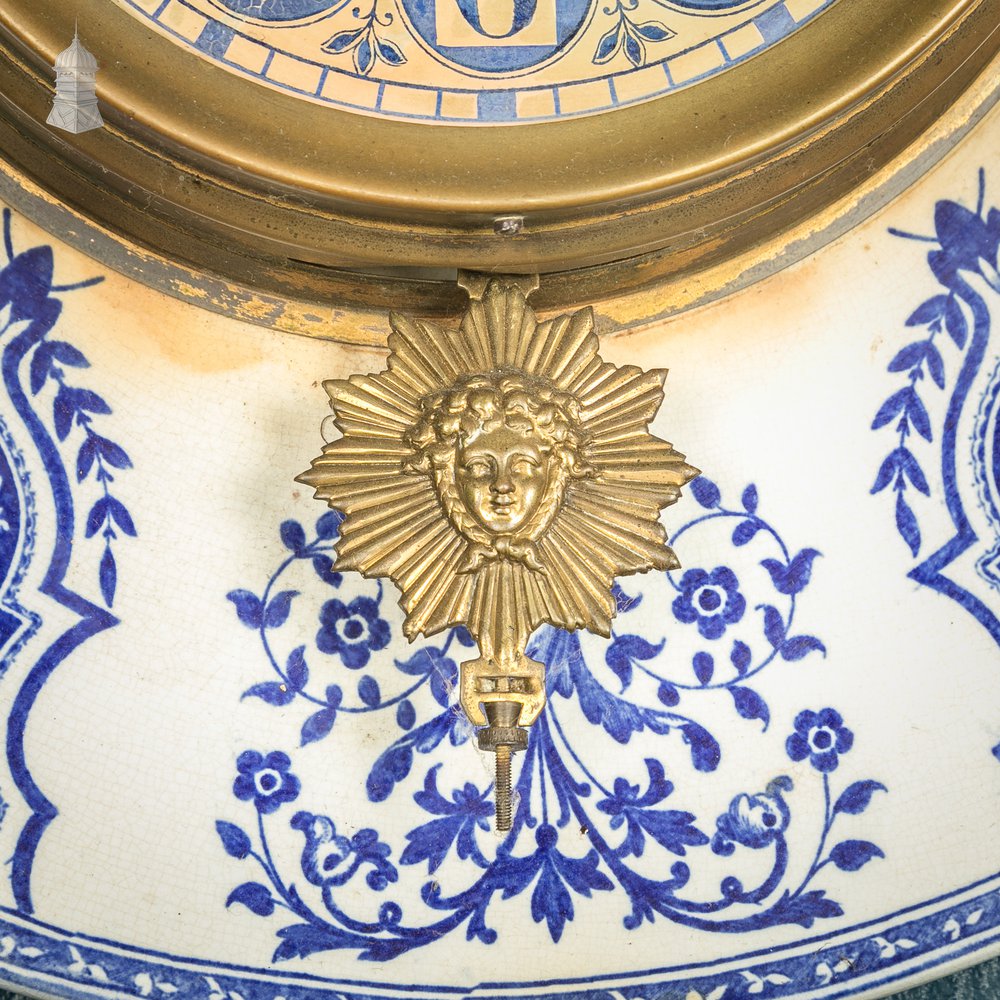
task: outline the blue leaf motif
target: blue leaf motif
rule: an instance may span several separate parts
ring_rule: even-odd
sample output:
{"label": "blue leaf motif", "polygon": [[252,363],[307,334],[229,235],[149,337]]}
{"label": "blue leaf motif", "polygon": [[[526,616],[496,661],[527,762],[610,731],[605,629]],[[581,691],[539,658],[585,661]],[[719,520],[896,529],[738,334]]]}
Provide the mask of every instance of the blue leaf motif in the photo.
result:
{"label": "blue leaf motif", "polygon": [[762,608],[764,615],[764,624],[765,636],[774,648],[778,649],[784,644],[786,629],[783,617],[775,607],[765,604]]}
{"label": "blue leaf motif", "polygon": [[574,906],[564,884],[551,865],[543,865],[541,874],[531,897],[531,914],[536,924],[545,920],[552,940],[558,943],[562,935],[566,920],[574,919]]}
{"label": "blue leaf motif", "polygon": [[37,395],[42,389],[50,374],[53,355],[52,344],[40,344],[32,357],[29,374],[29,383],[32,394]]}
{"label": "blue leaf motif", "polygon": [[617,674],[624,691],[631,681],[633,662],[652,659],[659,655],[664,646],[664,639],[657,644],[653,644],[637,635],[628,634],[617,636],[605,653],[606,664]]}
{"label": "blue leaf motif", "polygon": [[110,547],[106,546],[99,565],[99,583],[103,599],[109,608],[113,605],[117,581],[117,568],[116,561]]}
{"label": "blue leaf motif", "polygon": [[643,597],[641,593],[634,596],[626,593],[622,587],[616,581],[612,585],[612,595],[615,601],[616,610],[620,614],[625,614],[635,609],[642,603]]}
{"label": "blue leaf motif", "polygon": [[915,430],[928,441],[932,441],[933,438],[930,421],[926,408],[914,390],[910,389],[907,399],[906,408],[906,415],[912,423]]}
{"label": "blue leaf motif", "polygon": [[917,366],[922,362],[926,355],[928,345],[928,341],[918,341],[905,346],[898,352],[888,365],[888,371],[893,372],[908,370]]}
{"label": "blue leaf motif", "polygon": [[456,663],[444,655],[443,651],[435,647],[426,647],[416,652],[409,660],[395,662],[396,667],[405,674],[417,676],[427,674],[430,678],[431,693],[442,707],[448,707],[452,693],[457,682],[458,668]]}
{"label": "blue leaf motif", "polygon": [[690,484],[691,491],[696,501],[703,507],[710,509],[718,507],[721,501],[721,494],[717,484],[702,475],[694,479]]}
{"label": "blue leaf motif", "polygon": [[768,572],[775,587],[780,593],[787,595],[793,595],[802,591],[810,582],[813,560],[821,554],[816,549],[806,548],[793,557],[787,566],[775,559],[765,559],[760,563]]}
{"label": "blue leaf motif", "polygon": [[375,63],[375,55],[368,37],[364,37],[355,49],[354,56],[355,66],[359,74],[366,75]]}
{"label": "blue leaf motif", "polygon": [[53,256],[51,246],[37,246],[17,255],[5,269],[5,276],[12,287],[18,291],[11,297],[11,318],[16,321],[36,318],[44,309],[47,298],[51,291],[53,271]]}
{"label": "blue leaf motif", "polygon": [[376,680],[369,675],[365,675],[358,681],[358,693],[360,698],[364,704],[371,708],[377,707],[380,703],[381,697],[379,686]]}
{"label": "blue leaf motif", "polygon": [[98,499],[92,507],[88,515],[85,530],[85,536],[88,538],[93,537],[100,529],[107,518],[110,498],[111,497],[105,496]]}
{"label": "blue leaf motif", "polygon": [[232,601],[236,609],[239,620],[249,628],[257,629],[261,627],[263,615],[261,602],[259,598],[250,591],[240,589],[229,592],[226,596],[228,600]]}
{"label": "blue leaf motif", "polygon": [[912,387],[906,386],[893,394],[883,403],[872,423],[871,429],[876,430],[887,424],[891,421],[907,407],[910,399],[914,394]]}
{"label": "blue leaf motif", "polygon": [[246,858],[251,853],[251,841],[245,832],[239,827],[234,824],[220,820],[216,822],[216,828],[226,852],[229,856],[241,860]]}
{"label": "blue leaf motif", "polygon": [[52,349],[53,355],[56,360],[62,364],[73,367],[82,368],[86,368],[90,367],[90,363],[80,350],[68,342],[60,341],[52,341],[49,345]]}
{"label": "blue leaf motif", "polygon": [[693,765],[696,770],[703,772],[715,771],[721,759],[721,750],[718,743],[710,733],[698,724],[690,722],[680,726],[683,739],[689,745]]}
{"label": "blue leaf motif", "polygon": [[426,775],[423,789],[414,795],[414,801],[425,811],[440,818],[421,825],[407,834],[408,844],[400,858],[400,863],[410,865],[426,861],[431,874],[441,865],[453,843],[460,859],[471,859],[482,868],[489,868],[489,863],[480,851],[475,838],[476,829],[488,830],[487,819],[493,811],[486,796],[470,783],[466,783],[463,789],[454,791],[450,802],[437,789],[438,764],[431,768]]}
{"label": "blue leaf motif", "polygon": [[896,511],[896,522],[898,531],[910,548],[911,552],[914,557],[918,554],[921,542],[920,532],[916,518],[908,504],[904,500],[902,492],[897,494]]}
{"label": "blue leaf motif", "polygon": [[324,582],[336,588],[341,585],[343,578],[341,573],[334,569],[334,564],[332,558],[324,554],[317,554],[312,559],[312,565],[319,578]]}
{"label": "blue leaf motif", "polygon": [[931,341],[927,341],[925,355],[928,369],[934,382],[939,388],[943,389],[945,385],[944,363],[941,355],[937,348]]}
{"label": "blue leaf motif", "polygon": [[885,858],[884,852],[873,843],[861,840],[846,840],[836,845],[830,852],[830,859],[836,867],[843,871],[856,871],[874,858]]}
{"label": "blue leaf motif", "polygon": [[896,449],[899,468],[900,472],[905,475],[916,489],[925,495],[930,496],[929,485],[923,472],[913,455],[908,449],[901,447]]}
{"label": "blue leaf motif", "polygon": [[694,672],[697,679],[702,686],[707,685],[711,680],[714,673],[714,659],[711,654],[703,651],[699,651],[694,655],[692,663]]}
{"label": "blue leaf motif", "polygon": [[446,711],[404,735],[377,759],[369,774],[366,785],[368,797],[373,802],[382,802],[390,796],[396,784],[406,778],[411,769],[414,751],[424,753],[430,752],[438,745],[452,726],[452,714]]}
{"label": "blue leaf motif", "polygon": [[947,300],[945,311],[945,328],[958,348],[963,349],[967,340],[968,328],[965,317],[955,296],[951,294]]}
{"label": "blue leaf motif", "polygon": [[247,882],[234,889],[227,898],[226,905],[228,907],[235,903],[240,903],[259,916],[270,916],[274,911],[275,903],[270,891],[267,887],[259,883]]}
{"label": "blue leaf motif", "polygon": [[292,599],[298,595],[297,591],[286,590],[280,593],[270,600],[264,615],[264,627],[268,629],[278,628],[287,621],[290,611]]}
{"label": "blue leaf motif", "polygon": [[657,694],[660,701],[665,705],[669,707],[674,707],[680,702],[680,695],[678,690],[674,685],[665,681],[660,684]]}
{"label": "blue leaf motif", "polygon": [[462,646],[468,648],[476,647],[476,642],[465,626],[457,626],[452,633],[456,641]]}
{"label": "blue leaf motif", "polygon": [[71,388],[67,386],[61,386],[61,392],[65,394],[67,401],[66,405],[71,406],[74,410],[107,415],[112,412],[110,406],[96,393],[90,390],[79,388]]}
{"label": "blue leaf motif", "polygon": [[323,51],[333,54],[338,54],[348,50],[354,44],[361,34],[364,28],[359,28],[340,32],[328,39],[321,47]]}
{"label": "blue leaf motif", "polygon": [[410,730],[416,721],[416,713],[412,703],[409,699],[405,699],[398,704],[396,714],[396,719],[397,723],[402,730]]}
{"label": "blue leaf motif", "polygon": [[336,538],[339,533],[339,527],[343,520],[343,516],[339,511],[331,510],[322,515],[317,521],[316,526],[316,533],[319,538],[325,540],[331,540]]}
{"label": "blue leaf motif", "polygon": [[90,472],[97,455],[96,436],[88,436],[82,443],[77,456],[77,481],[82,483]]}
{"label": "blue leaf motif", "polygon": [[755,537],[761,525],[755,518],[748,518],[738,522],[733,531],[731,540],[733,545],[739,547],[747,544]]}
{"label": "blue leaf motif", "polygon": [[250,697],[256,697],[273,706],[284,706],[290,704],[295,699],[295,691],[287,685],[277,682],[265,682],[254,685],[246,690],[241,697],[241,700]]}
{"label": "blue leaf motif", "polygon": [[835,901],[827,898],[823,890],[813,890],[793,897],[788,891],[771,908],[770,913],[775,922],[794,923],[806,928],[810,928],[816,919],[828,919],[843,916],[843,908]]}
{"label": "blue leaf motif", "polygon": [[898,449],[893,450],[882,463],[878,472],[874,483],[870,490],[870,494],[874,495],[880,492],[890,484],[898,470]]}
{"label": "blue leaf motif", "polygon": [[645,40],[656,42],[666,40],[674,36],[675,32],[668,28],[660,22],[654,21],[647,22],[635,25],[636,32]]}
{"label": "blue leaf motif", "polygon": [[304,657],[305,646],[298,646],[290,653],[286,663],[285,672],[292,687],[297,691],[303,690],[308,683],[309,675],[308,667]]}
{"label": "blue leaf motif", "polygon": [[302,727],[301,732],[301,746],[323,739],[332,729],[336,719],[336,710],[332,708],[325,708],[308,717]]}
{"label": "blue leaf motif", "polygon": [[135,537],[137,533],[134,523],[131,516],[128,511],[122,503],[112,496],[107,496],[107,509],[110,516],[123,532],[130,536]]}
{"label": "blue leaf motif", "polygon": [[306,547],[306,536],[303,527],[295,520],[290,519],[284,521],[280,526],[280,536],[283,543],[290,550],[298,554]]}
{"label": "blue leaf motif", "polygon": [[76,411],[73,405],[66,386],[60,386],[53,402],[53,415],[54,425],[58,439],[62,441],[68,437]]}
{"label": "blue leaf motif", "polygon": [[391,66],[398,66],[404,64],[406,60],[402,52],[397,45],[390,41],[380,38],[377,42],[379,57],[386,63]]}
{"label": "blue leaf motif", "polygon": [[755,485],[751,483],[744,490],[741,499],[742,505],[748,514],[754,514],[757,509],[759,501],[758,491]]}
{"label": "blue leaf motif", "polygon": [[111,441],[98,435],[93,435],[94,444],[103,459],[115,468],[124,470],[132,466],[131,460],[123,448]]}
{"label": "blue leaf motif", "polygon": [[783,659],[790,662],[801,660],[810,652],[817,651],[826,654],[826,649],[823,643],[815,637],[806,635],[800,635],[785,640],[780,647],[780,654]]}
{"label": "blue leaf motif", "polygon": [[921,304],[910,316],[906,321],[906,326],[924,325],[942,317],[947,304],[947,296],[942,294],[935,296]]}
{"label": "blue leaf motif", "polygon": [[621,23],[619,22],[601,37],[599,41],[592,62],[599,65],[610,61],[620,46]]}
{"label": "blue leaf motif", "polygon": [[869,780],[861,780],[853,783],[841,793],[834,806],[834,812],[856,815],[862,813],[869,805],[872,797],[876,791],[887,791],[886,787],[877,781]]}
{"label": "blue leaf motif", "polygon": [[739,640],[734,641],[732,650],[730,656],[731,661],[738,674],[741,676],[745,675],[751,663],[751,651],[749,645]]}
{"label": "blue leaf motif", "polygon": [[750,688],[735,686],[729,689],[734,699],[736,710],[741,717],[749,720],[758,719],[763,722],[763,730],[767,729],[770,719],[768,706],[761,696]]}
{"label": "blue leaf motif", "polygon": [[640,39],[630,32],[626,32],[624,50],[627,58],[632,65],[637,67],[642,65],[645,59],[645,49]]}

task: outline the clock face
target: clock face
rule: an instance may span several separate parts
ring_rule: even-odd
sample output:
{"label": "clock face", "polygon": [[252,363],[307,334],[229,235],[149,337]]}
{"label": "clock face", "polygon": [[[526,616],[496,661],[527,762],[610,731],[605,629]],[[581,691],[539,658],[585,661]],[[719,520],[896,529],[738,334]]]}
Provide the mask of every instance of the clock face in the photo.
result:
{"label": "clock face", "polygon": [[651,99],[708,79],[776,44],[831,4],[832,0],[530,0],[373,0],[357,3],[336,0],[118,0],[128,11],[225,69],[299,98],[367,115],[424,122],[479,124],[538,122],[595,114]]}

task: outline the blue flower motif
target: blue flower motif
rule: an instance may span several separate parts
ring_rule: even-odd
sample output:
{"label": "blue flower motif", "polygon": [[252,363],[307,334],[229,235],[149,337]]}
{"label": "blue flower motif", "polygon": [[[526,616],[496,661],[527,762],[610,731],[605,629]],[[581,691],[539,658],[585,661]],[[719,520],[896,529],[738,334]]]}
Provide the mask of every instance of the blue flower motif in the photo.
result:
{"label": "blue flower motif", "polygon": [[237,776],[233,786],[233,791],[237,798],[244,801],[253,800],[256,808],[261,814],[271,814],[283,803],[293,801],[298,795],[301,787],[298,777],[290,772],[291,760],[284,752],[274,751],[265,756],[255,750],[245,750],[237,760]]}
{"label": "blue flower motif", "polygon": [[777,840],[784,832],[790,820],[790,811],[781,793],[792,790],[792,781],[786,776],[781,776],[768,783],[766,791],[753,795],[741,794],[733,798],[727,812],[717,818],[717,830],[712,839],[712,851],[718,855],[727,856],[732,854],[735,842],[752,849],[760,849]]}
{"label": "blue flower motif", "polygon": [[825,708],[817,712],[806,710],[799,713],[794,722],[795,732],[786,739],[786,750],[792,761],[801,761],[808,756],[811,764],[818,772],[829,773],[836,769],[839,762],[839,755],[848,752],[853,744],[853,732],[844,725],[841,715],[832,708]]}
{"label": "blue flower motif", "polygon": [[388,623],[379,616],[379,607],[376,601],[367,597],[356,597],[349,605],[338,599],[329,600],[323,606],[319,614],[321,625],[316,641],[317,647],[324,653],[339,654],[345,666],[351,669],[361,669],[368,664],[372,651],[382,650],[389,644],[391,635]]}
{"label": "blue flower motif", "polygon": [[389,883],[398,881],[398,872],[388,858],[391,851],[388,845],[379,840],[377,832],[370,828],[359,830],[350,838],[338,835],[333,821],[328,817],[300,811],[292,818],[291,827],[303,833],[305,840],[301,861],[302,872],[308,881],[314,885],[335,887],[344,885],[351,880],[364,863],[372,866],[366,877],[367,886],[376,891],[383,891]]}
{"label": "blue flower motif", "polygon": [[697,623],[699,632],[705,639],[714,640],[723,636],[727,626],[738,623],[746,611],[746,602],[739,590],[739,582],[732,570],[721,565],[710,572],[703,569],[694,569],[686,571],[680,582],[681,594],[674,599],[672,607],[675,617],[684,624]]}

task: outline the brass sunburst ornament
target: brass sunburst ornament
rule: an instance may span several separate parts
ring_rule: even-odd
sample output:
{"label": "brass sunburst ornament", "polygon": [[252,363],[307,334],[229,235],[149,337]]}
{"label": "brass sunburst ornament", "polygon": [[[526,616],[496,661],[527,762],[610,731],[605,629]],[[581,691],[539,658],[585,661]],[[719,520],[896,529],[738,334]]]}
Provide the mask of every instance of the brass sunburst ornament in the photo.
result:
{"label": "brass sunburst ornament", "polygon": [[609,635],[616,605],[610,589],[616,576],[679,566],[659,519],[659,511],[679,498],[680,488],[697,474],[680,453],[647,430],[663,399],[664,371],[609,364],[600,359],[591,309],[539,323],[526,300],[538,278],[466,276],[462,280],[471,302],[457,331],[391,314],[386,371],[325,382],[342,438],[327,445],[300,479],[343,515],[336,568],[391,579],[398,587],[409,640],[463,623],[478,643],[480,656],[460,666],[460,703],[471,722],[479,728],[479,747],[497,752],[497,829],[510,829],[510,754],[527,746],[526,729],[545,706],[544,667],[524,653],[530,635],[541,623]]}

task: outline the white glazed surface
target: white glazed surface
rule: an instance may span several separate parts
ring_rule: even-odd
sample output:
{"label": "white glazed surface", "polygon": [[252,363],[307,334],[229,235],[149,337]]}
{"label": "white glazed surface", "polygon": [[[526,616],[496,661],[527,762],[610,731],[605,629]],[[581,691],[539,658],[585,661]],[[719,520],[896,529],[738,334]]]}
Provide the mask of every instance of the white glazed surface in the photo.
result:
{"label": "white glazed surface", "polygon": [[[459,636],[404,643],[392,588],[326,569],[335,521],[292,480],[317,450],[326,404],[320,379],[381,368],[381,355],[240,325],[125,281],[14,216],[0,286],[4,392],[0,405],[4,666],[0,689],[7,744],[0,768],[0,848],[12,878],[0,888],[0,978],[45,994],[255,998],[583,992],[601,998],[865,995],[992,952],[1000,923],[996,835],[1000,781],[997,427],[996,256],[1000,233],[1000,175],[982,162],[1000,133],[995,113],[961,147],[887,210],[810,259],[713,306],[602,345],[607,360],[672,369],[655,430],[705,472],[663,516],[684,570],[626,579],[614,640],[537,637],[554,685],[544,725],[535,726],[521,812],[506,843],[492,833],[489,765],[450,706],[451,669],[464,650]],[[272,752],[273,788],[249,783],[264,764],[244,751]],[[424,733],[416,754],[398,749]]]}

